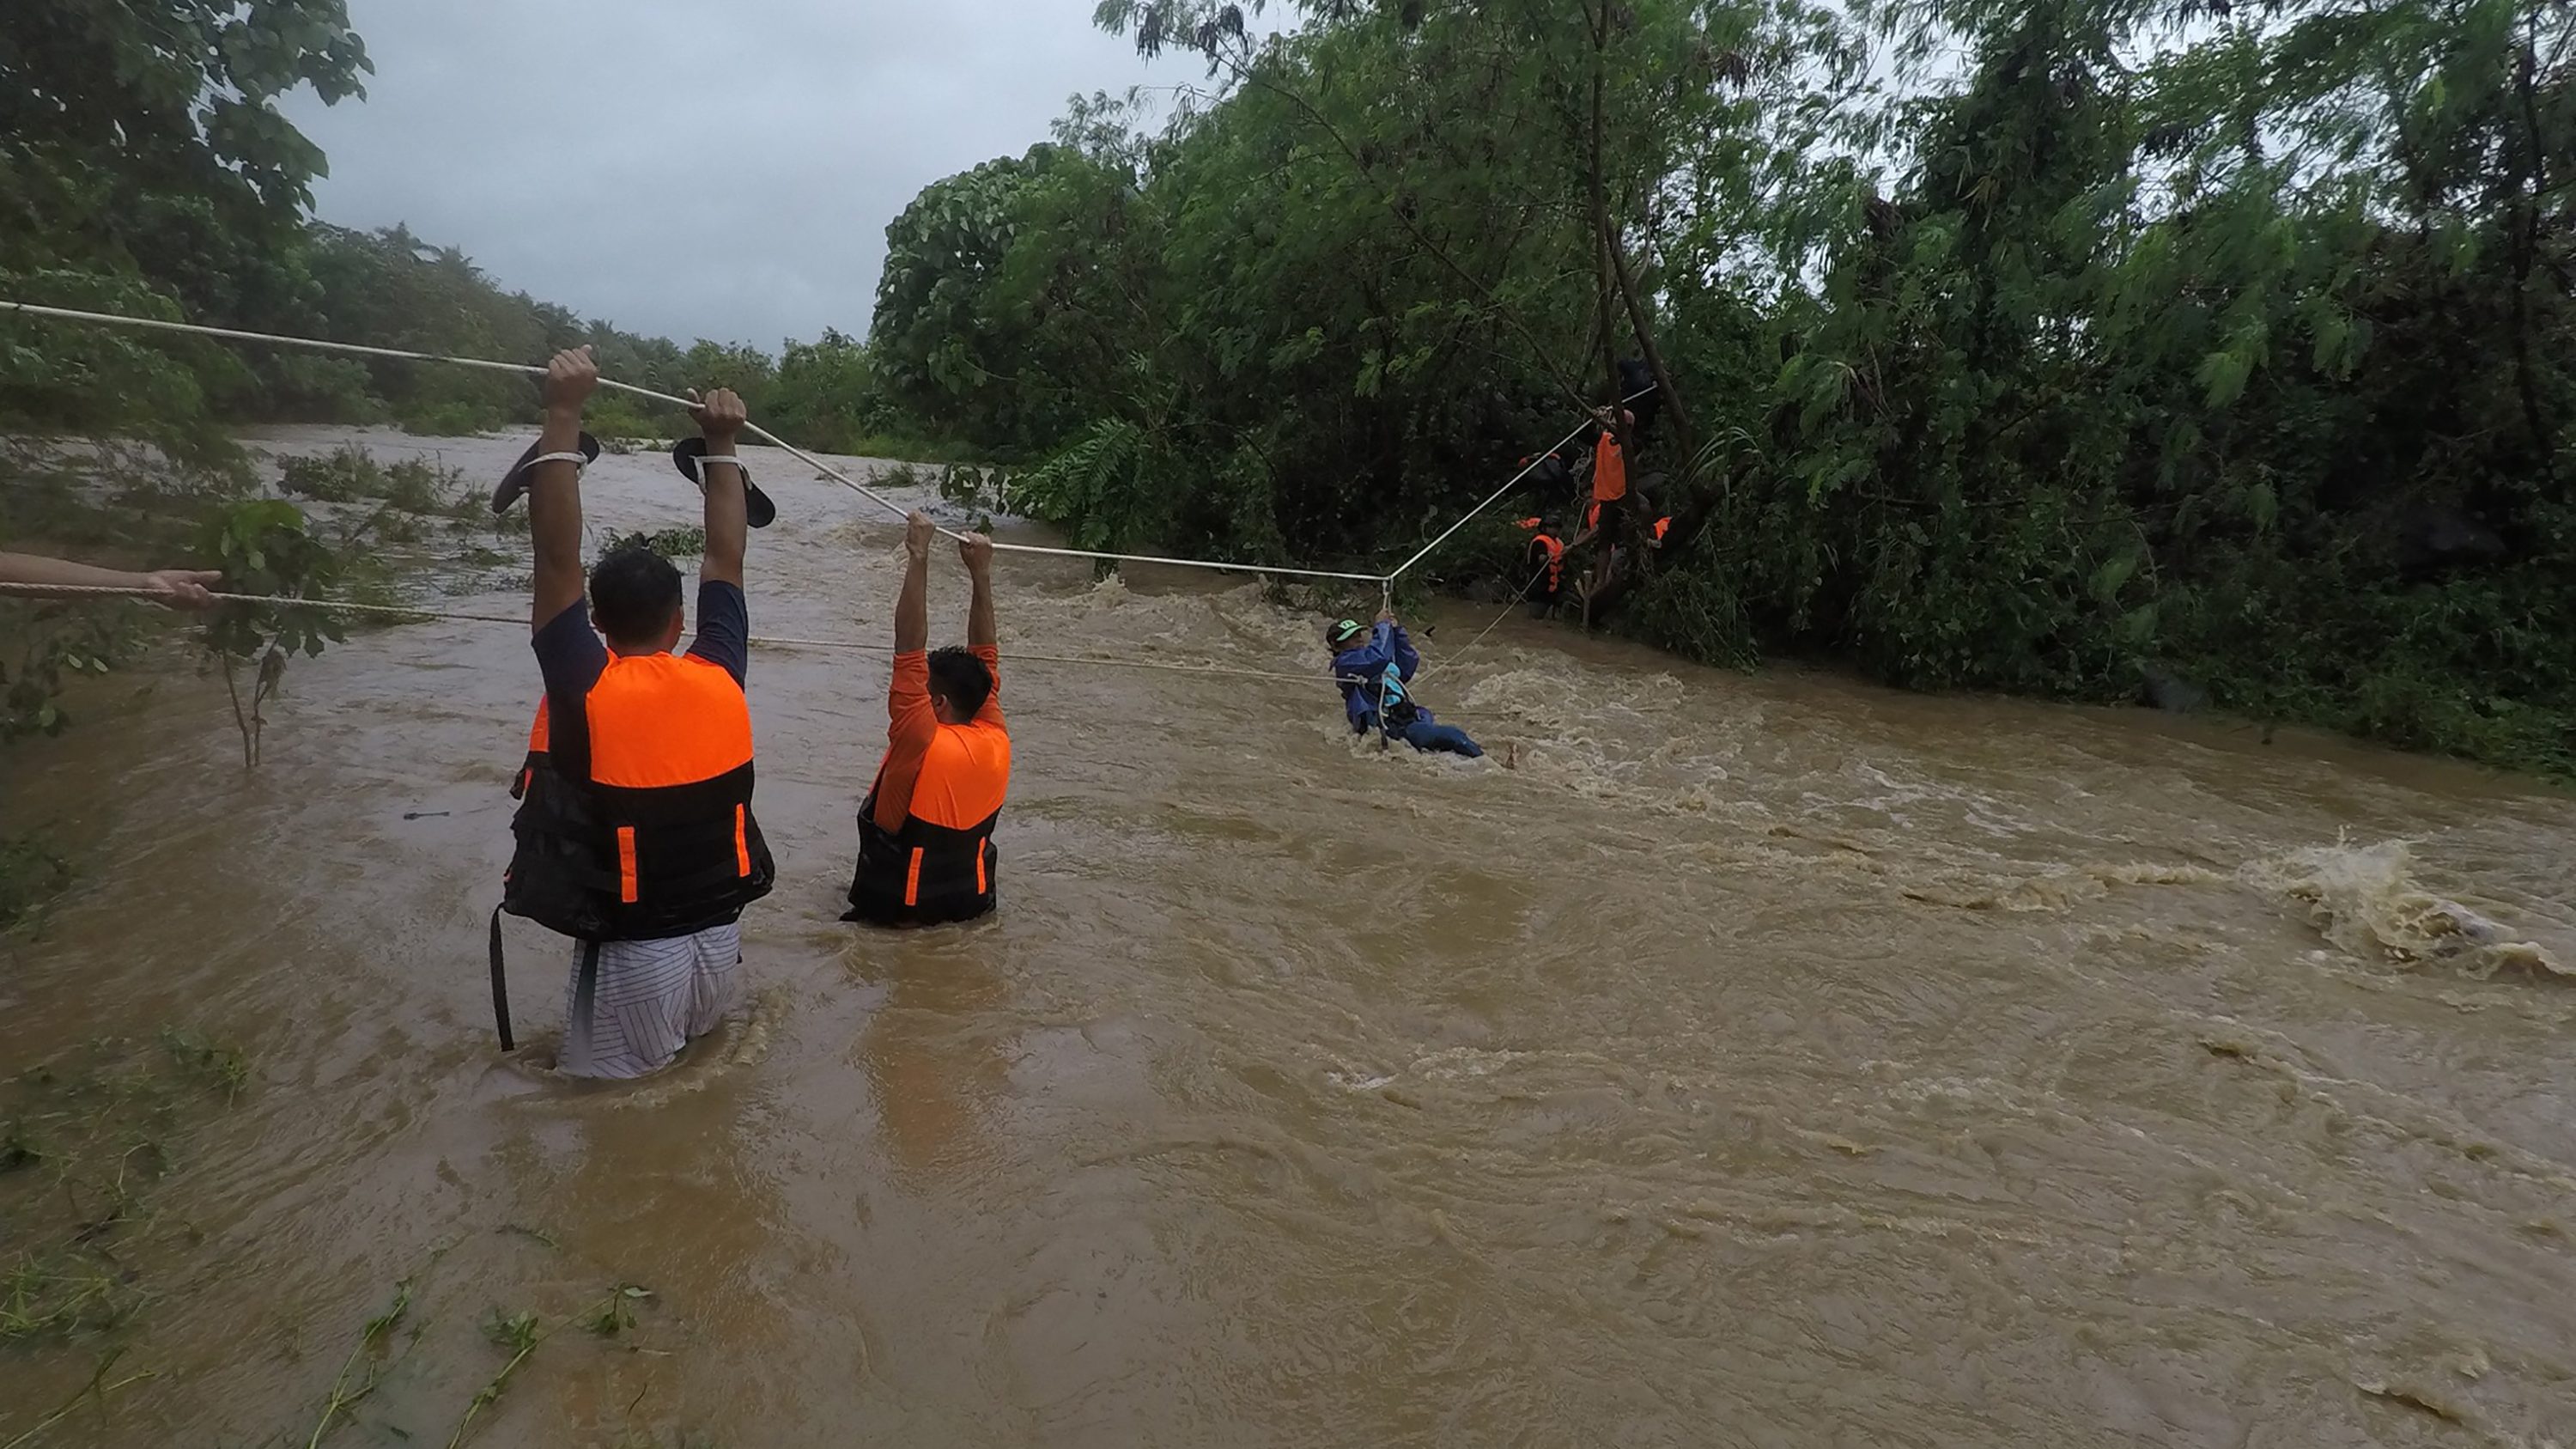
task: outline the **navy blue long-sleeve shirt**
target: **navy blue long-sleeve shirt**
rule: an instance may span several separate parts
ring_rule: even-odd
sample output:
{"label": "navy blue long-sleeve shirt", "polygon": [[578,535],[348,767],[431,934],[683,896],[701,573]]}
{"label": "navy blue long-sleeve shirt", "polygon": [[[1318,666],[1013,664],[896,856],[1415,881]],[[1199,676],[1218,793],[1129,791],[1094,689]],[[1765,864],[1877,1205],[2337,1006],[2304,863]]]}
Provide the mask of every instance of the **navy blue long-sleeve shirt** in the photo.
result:
{"label": "navy blue long-sleeve shirt", "polygon": [[[1399,688],[1382,686],[1381,679],[1391,669],[1399,685],[1412,680],[1420,667],[1420,657],[1401,624],[1380,620],[1366,643],[1335,655],[1334,668],[1344,695],[1347,716],[1355,733],[1365,733],[1378,728],[1378,710],[1382,692],[1390,703],[1410,697]],[[1422,718],[1429,719],[1429,711],[1421,711]]]}

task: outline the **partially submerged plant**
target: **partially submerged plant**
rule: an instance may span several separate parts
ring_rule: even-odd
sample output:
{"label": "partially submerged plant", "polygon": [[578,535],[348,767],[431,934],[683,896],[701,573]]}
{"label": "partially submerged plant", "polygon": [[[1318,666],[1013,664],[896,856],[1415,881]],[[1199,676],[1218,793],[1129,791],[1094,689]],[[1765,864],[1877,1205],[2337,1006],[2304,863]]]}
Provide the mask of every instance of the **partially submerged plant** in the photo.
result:
{"label": "partially submerged plant", "polygon": [[633,1284],[621,1284],[579,1320],[584,1328],[596,1336],[612,1338],[636,1327],[635,1305],[651,1296],[648,1290]]}
{"label": "partially submerged plant", "polygon": [[122,1389],[157,1376],[157,1372],[145,1371],[111,1381],[108,1376],[126,1350],[120,1346],[103,1354],[90,1378],[79,1391],[28,1429],[0,1446],[0,1449],[22,1449],[77,1409],[82,1403],[95,1398],[103,1408],[112,1394]]}
{"label": "partially submerged plant", "polygon": [[152,1241],[157,1221],[150,1199],[152,1185],[175,1163],[174,1142],[191,1126],[190,1110],[214,1087],[231,1103],[248,1079],[248,1061],[238,1052],[174,1029],[164,1033],[157,1057],[141,1042],[110,1039],[91,1044],[86,1061],[77,1057],[28,1069],[0,1085],[0,1214],[11,1228],[7,1251],[0,1254],[0,1341],[73,1339],[118,1329],[150,1302],[153,1290],[131,1264],[134,1247]]}
{"label": "partially submerged plant", "polygon": [[[316,1449],[337,1422],[352,1418],[352,1409],[376,1390],[381,1380],[381,1364],[371,1361],[377,1358],[393,1329],[400,1324],[408,1312],[413,1298],[413,1280],[406,1278],[397,1282],[394,1299],[382,1310],[364,1321],[359,1339],[335,1377],[321,1417],[307,1442],[306,1449]],[[363,1357],[370,1360],[363,1377],[353,1383],[351,1377]]]}
{"label": "partially submerged plant", "polygon": [[504,1315],[497,1307],[491,1311],[482,1328],[486,1338],[497,1347],[512,1354],[505,1365],[474,1395],[448,1444],[448,1449],[456,1449],[464,1442],[475,1418],[503,1395],[512,1377],[547,1335],[533,1310]]}
{"label": "partially submerged plant", "polygon": [[[220,664],[243,745],[245,768],[257,767],[264,724],[263,705],[281,686],[289,658],[298,652],[317,657],[326,641],[345,642],[346,633],[334,616],[296,601],[323,598],[342,572],[342,559],[312,535],[304,513],[293,504],[278,500],[262,500],[229,507],[208,526],[205,552],[221,558],[227,592],[273,596],[277,603],[230,603],[220,607],[205,628],[200,645]],[[246,702],[239,673],[253,671]]]}
{"label": "partially submerged plant", "polygon": [[688,526],[651,532],[638,531],[611,537],[600,551],[602,557],[630,548],[645,548],[666,559],[680,559],[702,556],[705,550],[706,538],[703,526]]}
{"label": "partially submerged plant", "polygon": [[159,1035],[161,1043],[175,1064],[224,1091],[227,1106],[236,1101],[247,1083],[249,1072],[248,1059],[240,1050],[215,1044],[199,1035],[174,1026],[166,1026]]}

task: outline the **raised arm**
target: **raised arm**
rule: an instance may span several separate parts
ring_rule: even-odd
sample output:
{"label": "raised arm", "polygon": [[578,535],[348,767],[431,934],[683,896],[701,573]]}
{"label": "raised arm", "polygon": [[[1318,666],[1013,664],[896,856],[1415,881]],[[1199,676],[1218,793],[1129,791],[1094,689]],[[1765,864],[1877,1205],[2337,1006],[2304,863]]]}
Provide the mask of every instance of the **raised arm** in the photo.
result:
{"label": "raised arm", "polygon": [[1420,657],[1403,625],[1390,614],[1382,614],[1379,622],[1378,641],[1385,649],[1390,660],[1396,667],[1399,679],[1409,682],[1414,678],[1420,666]]}
{"label": "raised arm", "polygon": [[732,390],[719,388],[711,392],[693,411],[707,445],[700,467],[704,488],[704,530],[706,538],[700,580],[743,586],[747,533],[745,473],[736,459],[738,436],[748,416],[743,400]]}
{"label": "raised arm", "polygon": [[896,606],[894,648],[899,655],[925,652],[928,648],[927,577],[930,542],[936,533],[936,526],[926,514],[915,510],[908,518],[905,544],[907,553],[906,570]]}
{"label": "raised arm", "polygon": [[[581,561],[582,523],[578,465],[569,461],[539,463],[530,470],[528,489],[534,559],[532,631],[538,631],[582,600],[586,587]],[[579,453],[584,406],[597,384],[599,373],[588,346],[559,352],[551,361],[544,386],[546,413],[539,447],[540,454]]]}
{"label": "raised arm", "polygon": [[989,537],[980,533],[970,533],[960,540],[958,551],[971,579],[971,598],[968,625],[968,645],[975,648],[998,647],[997,623],[992,590],[991,571],[994,549]]}
{"label": "raised arm", "polygon": [[222,581],[220,572],[180,570],[133,572],[106,569],[35,555],[0,553],[0,595],[9,594],[11,584],[69,586],[153,590],[153,601],[173,608],[207,608],[215,603],[208,588]]}

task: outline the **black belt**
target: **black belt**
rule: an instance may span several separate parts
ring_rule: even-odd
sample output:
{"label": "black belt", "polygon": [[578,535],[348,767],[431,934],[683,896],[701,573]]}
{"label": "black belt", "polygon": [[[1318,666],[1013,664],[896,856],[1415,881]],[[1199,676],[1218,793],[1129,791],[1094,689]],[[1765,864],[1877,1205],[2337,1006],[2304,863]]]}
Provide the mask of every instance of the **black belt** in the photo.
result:
{"label": "black belt", "polygon": [[506,1053],[515,1050],[507,992],[502,931],[499,923],[503,908],[496,906],[491,916],[489,934],[489,952],[490,978],[497,1031],[502,1051]]}

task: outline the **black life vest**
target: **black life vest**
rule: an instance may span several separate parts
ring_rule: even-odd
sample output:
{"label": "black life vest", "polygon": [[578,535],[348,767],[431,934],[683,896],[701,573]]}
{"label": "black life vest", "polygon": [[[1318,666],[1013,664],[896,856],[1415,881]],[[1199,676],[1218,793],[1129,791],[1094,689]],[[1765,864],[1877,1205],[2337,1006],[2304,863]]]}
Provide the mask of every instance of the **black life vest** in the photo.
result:
{"label": "black life vest", "polygon": [[750,808],[754,783],[747,702],[728,672],[706,660],[662,655],[614,656],[586,701],[588,744],[585,777],[575,778],[549,748],[549,710],[541,704],[526,760],[512,793],[522,801],[512,823],[517,847],[505,881],[503,910],[585,941],[660,940],[728,924],[775,885],[775,864]]}
{"label": "black life vest", "polygon": [[1540,533],[1533,536],[1529,552],[1532,559],[1544,563],[1543,579],[1533,570],[1533,588],[1537,598],[1554,600],[1562,592],[1566,547],[1563,542],[1550,535]]}
{"label": "black life vest", "polygon": [[995,733],[980,744],[952,739],[946,726],[925,754],[901,829],[889,833],[877,821],[878,792],[884,787],[883,769],[858,814],[859,851],[843,920],[883,926],[922,926],[974,920],[997,908],[998,854],[993,837],[1008,784],[1010,759],[1007,734]]}
{"label": "black life vest", "polygon": [[843,920],[882,926],[923,926],[975,920],[997,909],[998,851],[992,839],[999,812],[972,828],[961,830],[932,824],[912,815],[898,832],[888,833],[875,820],[876,794],[872,791],[858,813],[859,853],[847,899],[851,905]]}

